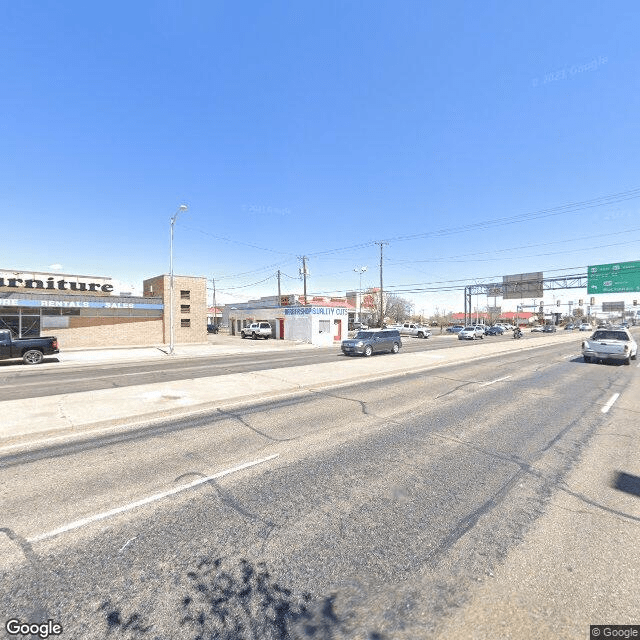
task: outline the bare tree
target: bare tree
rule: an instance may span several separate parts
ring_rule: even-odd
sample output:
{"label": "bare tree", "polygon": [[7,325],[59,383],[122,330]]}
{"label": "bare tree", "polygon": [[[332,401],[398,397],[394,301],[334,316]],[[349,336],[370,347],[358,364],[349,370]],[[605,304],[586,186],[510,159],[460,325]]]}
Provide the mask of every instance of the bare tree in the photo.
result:
{"label": "bare tree", "polygon": [[410,317],[412,304],[409,301],[394,294],[385,294],[385,317],[386,317],[397,323],[401,323],[405,321]]}

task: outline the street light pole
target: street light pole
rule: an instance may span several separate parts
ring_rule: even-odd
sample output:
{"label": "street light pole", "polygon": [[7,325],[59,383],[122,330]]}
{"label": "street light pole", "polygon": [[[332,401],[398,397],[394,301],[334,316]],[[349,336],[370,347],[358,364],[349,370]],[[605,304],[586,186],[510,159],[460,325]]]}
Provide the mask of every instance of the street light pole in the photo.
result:
{"label": "street light pole", "polygon": [[362,273],[366,271],[368,267],[366,266],[354,268],[354,272],[359,273],[359,279],[358,302],[358,320],[360,323],[362,319],[361,316],[361,302],[362,282],[361,284],[362,277]]}
{"label": "street light pole", "polygon": [[188,209],[187,205],[182,204],[170,220],[170,307],[169,311],[170,323],[170,336],[169,355],[174,355],[174,283],[173,260],[173,244],[174,226],[179,213]]}

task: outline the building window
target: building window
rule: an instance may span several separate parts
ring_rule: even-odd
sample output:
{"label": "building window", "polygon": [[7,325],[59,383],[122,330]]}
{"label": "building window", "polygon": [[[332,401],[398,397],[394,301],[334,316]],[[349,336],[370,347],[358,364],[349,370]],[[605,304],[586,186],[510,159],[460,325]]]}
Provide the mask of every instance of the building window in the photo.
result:
{"label": "building window", "polygon": [[190,305],[182,304],[181,307],[181,313],[190,313]]}
{"label": "building window", "polygon": [[183,299],[190,299],[190,291],[188,290],[181,290],[180,293],[180,298]]}
{"label": "building window", "polygon": [[182,318],[181,321],[181,327],[184,328],[190,328],[190,319],[188,318]]}

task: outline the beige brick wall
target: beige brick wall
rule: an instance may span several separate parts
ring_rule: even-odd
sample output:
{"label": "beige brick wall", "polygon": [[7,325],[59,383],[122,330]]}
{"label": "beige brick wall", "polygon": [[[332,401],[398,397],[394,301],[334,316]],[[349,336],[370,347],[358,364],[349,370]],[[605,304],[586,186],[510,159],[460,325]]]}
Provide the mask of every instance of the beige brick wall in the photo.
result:
{"label": "beige brick wall", "polygon": [[109,347],[128,346],[161,345],[163,341],[163,323],[161,318],[136,318],[114,317],[105,318],[85,317],[70,317],[70,327],[65,329],[59,328],[44,331],[48,335],[54,335],[58,338],[60,350],[75,347]]}
{"label": "beige brick wall", "polygon": [[[174,328],[175,344],[188,343],[203,343],[207,341],[206,325],[207,319],[206,278],[202,277],[179,276],[174,274]],[[162,296],[165,305],[164,318],[163,341],[167,345],[170,340],[169,329],[170,275],[161,275],[143,281],[144,296]],[[189,291],[189,299],[181,297],[181,291]],[[189,320],[190,327],[182,327],[182,319]],[[188,305],[188,311],[182,311],[182,305]]]}

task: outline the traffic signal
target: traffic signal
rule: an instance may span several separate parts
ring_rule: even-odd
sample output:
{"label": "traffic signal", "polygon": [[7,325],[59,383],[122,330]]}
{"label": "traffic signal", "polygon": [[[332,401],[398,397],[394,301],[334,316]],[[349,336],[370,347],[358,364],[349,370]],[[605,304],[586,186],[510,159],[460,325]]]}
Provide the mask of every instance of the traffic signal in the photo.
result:
{"label": "traffic signal", "polygon": [[637,300],[634,299],[633,302],[633,306],[637,306],[638,302],[637,304]]}
{"label": "traffic signal", "polygon": [[591,305],[595,305],[595,297],[591,297],[590,302]]}
{"label": "traffic signal", "polygon": [[579,299],[579,306],[582,306],[584,302],[583,299]]}
{"label": "traffic signal", "polygon": [[557,300],[557,304],[556,302],[557,307],[559,307],[561,303],[560,304],[560,300]]}

